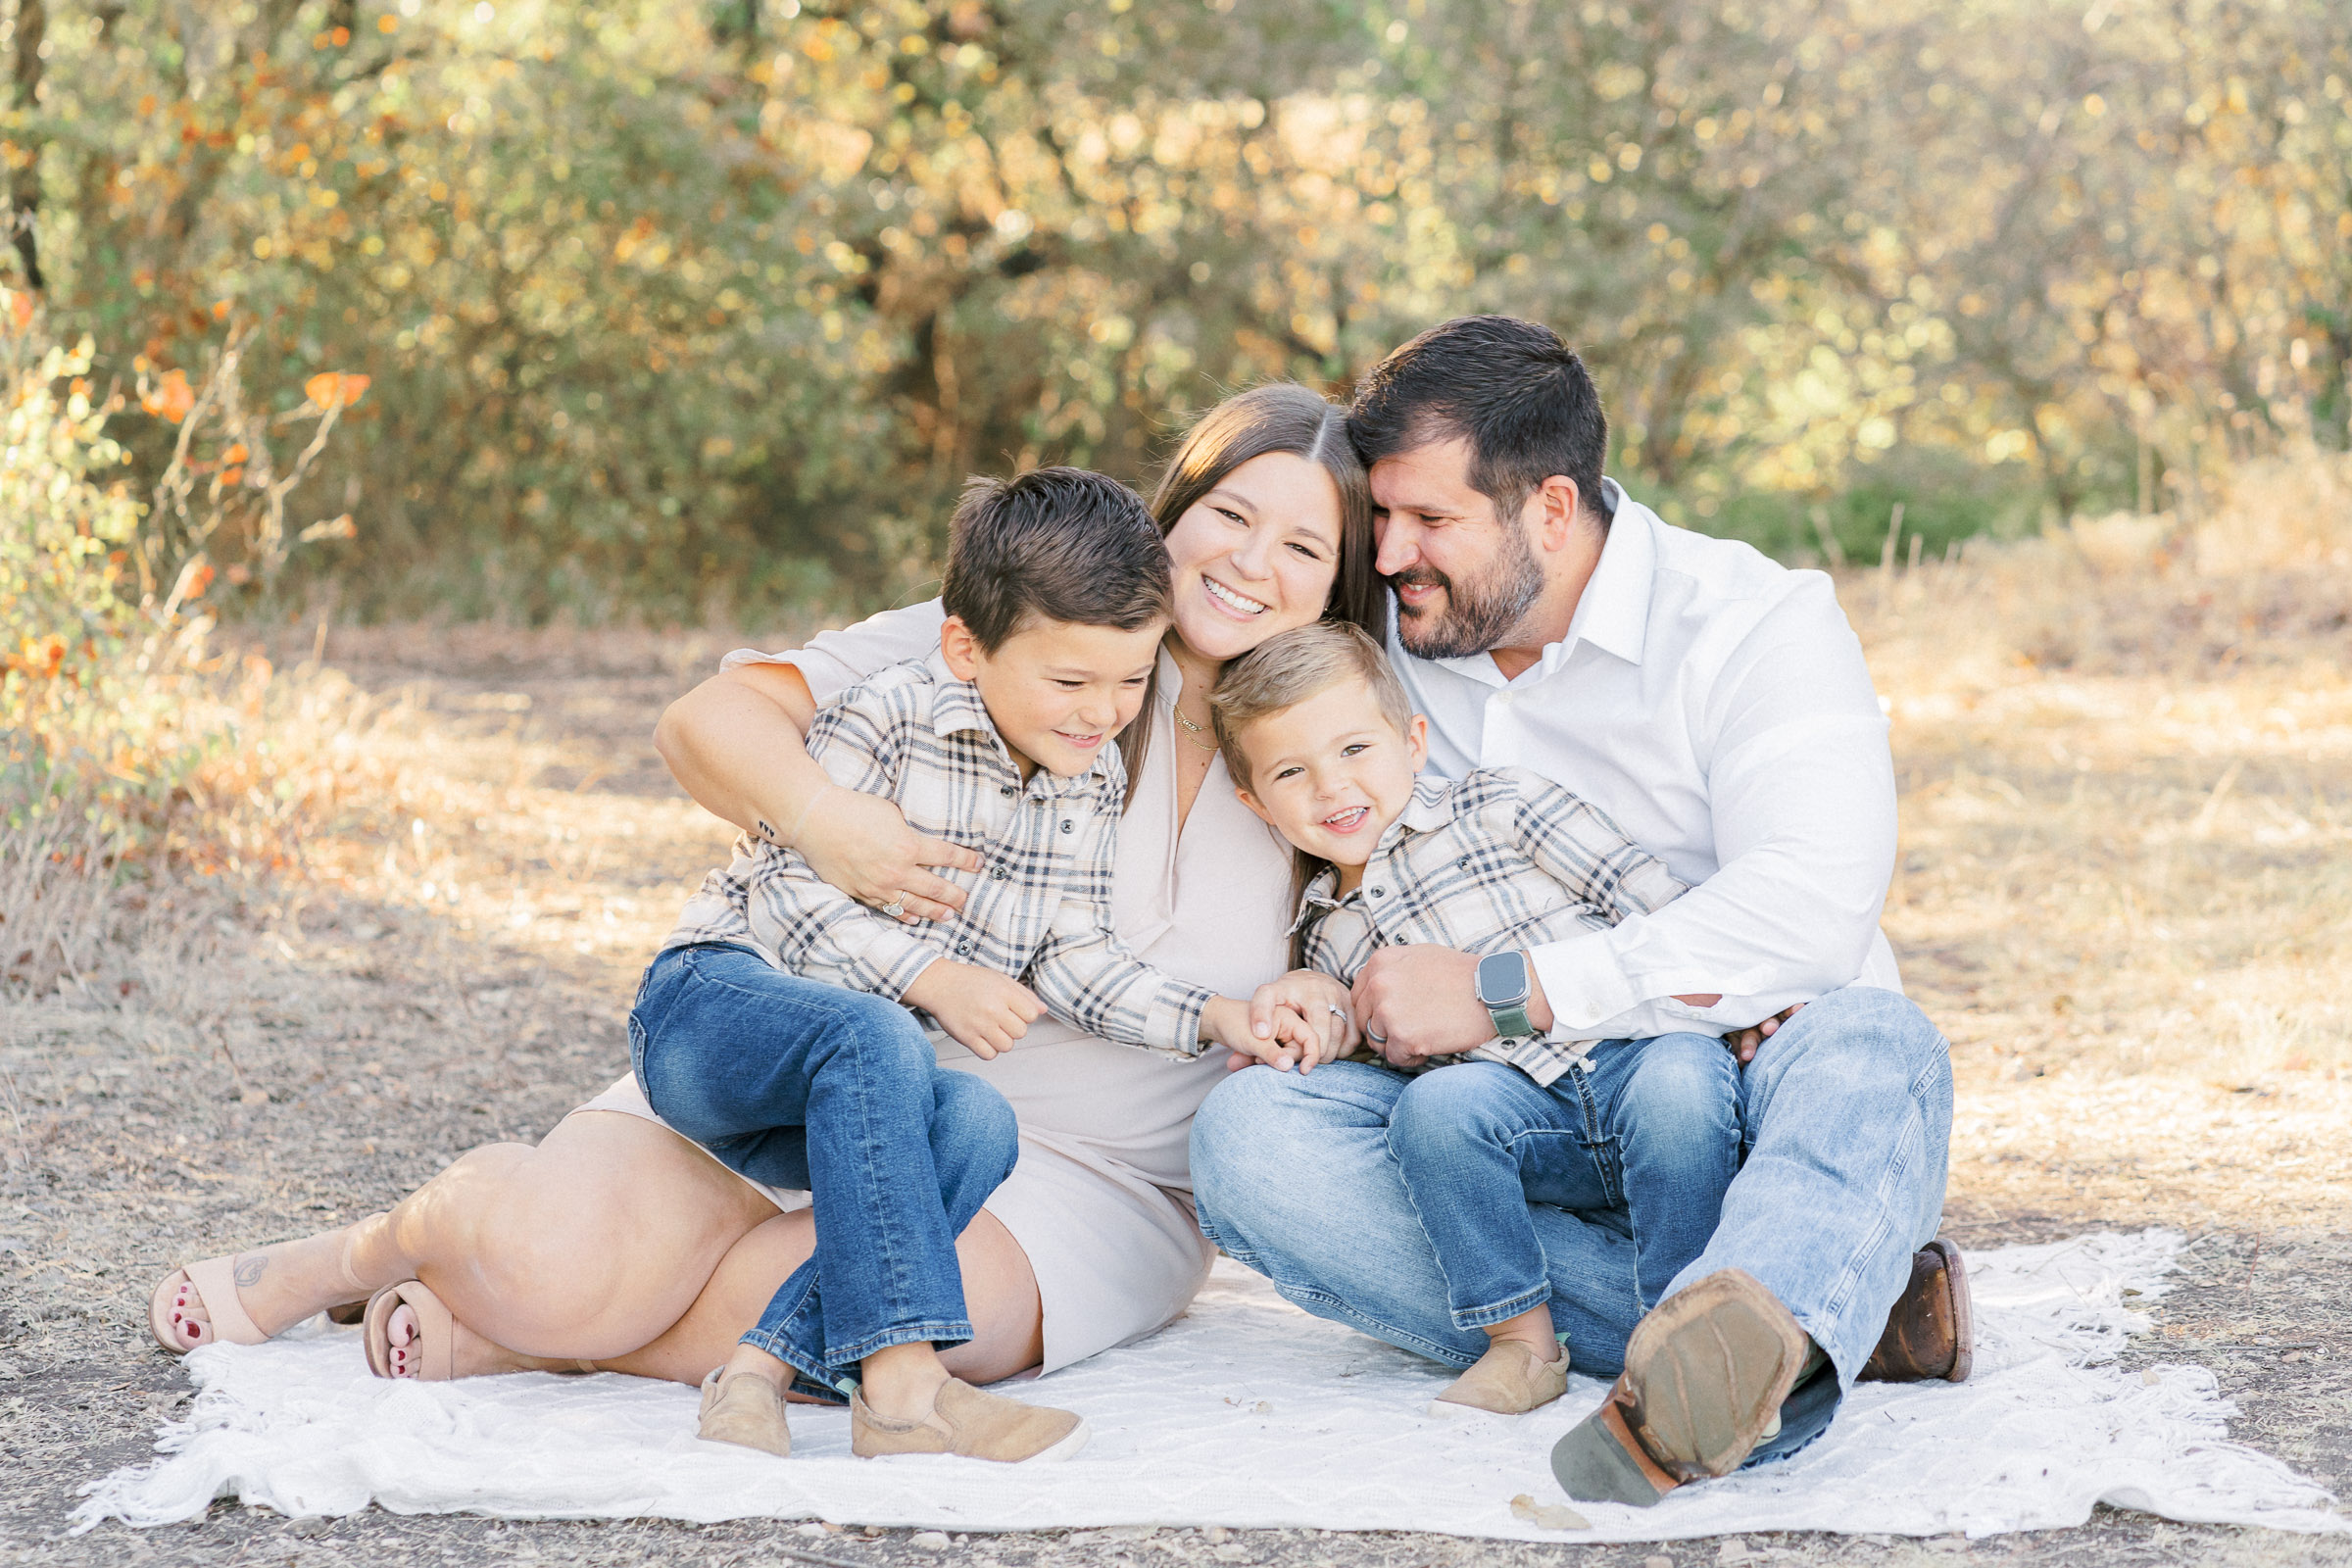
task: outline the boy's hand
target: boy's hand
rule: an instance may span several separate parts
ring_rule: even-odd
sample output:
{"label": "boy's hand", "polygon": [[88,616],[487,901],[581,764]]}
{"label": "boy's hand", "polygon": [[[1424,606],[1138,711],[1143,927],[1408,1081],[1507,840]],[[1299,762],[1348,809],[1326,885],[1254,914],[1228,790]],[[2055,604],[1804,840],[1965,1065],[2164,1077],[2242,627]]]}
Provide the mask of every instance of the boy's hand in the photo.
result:
{"label": "boy's hand", "polygon": [[[1353,1049],[1358,1040],[1348,988],[1334,977],[1309,969],[1298,969],[1258,987],[1250,1004],[1250,1023],[1252,1035],[1261,1040],[1278,1037],[1275,1020],[1278,1009],[1288,1008],[1298,1021],[1316,1035],[1315,1062],[1336,1060]],[[1302,1062],[1302,1067],[1310,1067],[1314,1062]]]}
{"label": "boy's hand", "polygon": [[1275,1005],[1264,1025],[1251,1023],[1255,1005],[1220,996],[1203,1008],[1200,1027],[1201,1040],[1226,1045],[1233,1054],[1227,1065],[1235,1069],[1258,1062],[1286,1071],[1297,1065],[1301,1072],[1311,1071],[1314,1065],[1337,1058],[1346,1035],[1316,1023],[1287,1004]]}
{"label": "boy's hand", "polygon": [[944,959],[932,961],[904,992],[902,1000],[928,1012],[949,1035],[983,1059],[992,1059],[1025,1036],[1027,1027],[1045,1012],[1044,1004],[1024,984],[997,971]]}
{"label": "boy's hand", "polygon": [[983,861],[976,851],[915,832],[892,801],[836,786],[811,803],[793,845],[819,878],[856,900],[876,908],[900,901],[905,923],[949,918],[965,904],[966,890],[926,868],[936,866],[978,871]]}
{"label": "boy's hand", "polygon": [[1738,1030],[1724,1037],[1725,1045],[1733,1051],[1739,1062],[1744,1066],[1752,1061],[1762,1042],[1775,1034],[1779,1028],[1806,1004],[1800,1002],[1749,1027]]}

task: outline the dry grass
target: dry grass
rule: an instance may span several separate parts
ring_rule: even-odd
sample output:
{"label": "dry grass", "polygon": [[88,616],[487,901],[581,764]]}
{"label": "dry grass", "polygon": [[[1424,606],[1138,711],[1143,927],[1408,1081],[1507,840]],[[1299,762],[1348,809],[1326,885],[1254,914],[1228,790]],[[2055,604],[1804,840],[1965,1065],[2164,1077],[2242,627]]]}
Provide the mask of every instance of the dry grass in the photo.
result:
{"label": "dry grass", "polygon": [[[195,808],[247,834],[239,870],[166,884],[62,985],[0,999],[0,1419],[13,1460],[0,1499],[0,1563],[163,1560],[760,1560],[773,1531],[752,1526],[523,1526],[365,1515],[316,1539],[232,1507],[197,1531],[50,1540],[75,1482],[145,1452],[148,1417],[179,1396],[177,1370],[143,1345],[143,1292],[169,1262],[335,1223],[383,1203],[475,1142],[533,1137],[626,1063],[621,1015],[638,967],[728,833],[677,794],[646,740],[659,710],[734,638],[406,627],[333,633],[318,670],[309,628],[249,651],[272,660],[236,758],[221,757]],[[2167,522],[2115,521],[1887,579],[1861,571],[1840,582],[1890,706],[1903,795],[1904,854],[1886,916],[1913,989],[1953,1039],[1959,1086],[1950,1228],[1981,1246],[2109,1225],[2171,1223],[2199,1233],[2149,1355],[2255,1340],[2322,1341],[2321,1359],[2211,1352],[2246,1414],[2238,1433],[2341,1486],[2352,1484],[2352,1029],[2341,984],[2352,960],[2352,695],[2341,608],[2352,603],[2352,527],[2342,470],[2310,465],[2251,475],[2202,540]],[[2099,1565],[2167,1560],[2350,1561],[2338,1544],[2103,1516],[2093,1528],[1975,1544],[1965,1554]],[[1545,1551],[1419,1539],[1250,1535],[1242,1559],[1286,1565],[1557,1561]],[[973,1562],[1213,1560],[1199,1539],[1164,1535],[1152,1547],[1044,1535],[973,1542]],[[1944,1556],[1913,1544],[1791,1537],[1768,1549],[1817,1562],[1901,1563]],[[1711,1544],[1580,1555],[1597,1564],[1714,1561]],[[828,1544],[846,1561],[912,1560],[901,1537]]]}
{"label": "dry grass", "polygon": [[1953,1038],[1965,1097],[1954,1147],[1962,1194],[1996,1210],[2057,1200],[2180,1223],[2341,1225],[2352,1212],[2352,1167],[2342,1157],[2352,1100],[2352,467],[2316,458],[2244,474],[2226,512],[2192,534],[2165,519],[2117,518],[1894,578],[1859,573],[1844,586],[1891,713],[1904,808],[1903,854],[1886,914],[1913,986]]}

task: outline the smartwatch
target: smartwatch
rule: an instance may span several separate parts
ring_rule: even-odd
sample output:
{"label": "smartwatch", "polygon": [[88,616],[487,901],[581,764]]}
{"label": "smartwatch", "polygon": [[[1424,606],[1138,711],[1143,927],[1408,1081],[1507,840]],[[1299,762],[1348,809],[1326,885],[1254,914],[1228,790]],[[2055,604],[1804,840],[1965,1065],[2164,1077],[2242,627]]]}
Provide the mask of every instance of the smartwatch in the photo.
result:
{"label": "smartwatch", "polygon": [[1536,1033],[1525,1006],[1532,996],[1532,983],[1526,955],[1518,950],[1487,956],[1477,964],[1475,984],[1477,998],[1490,1013],[1498,1038],[1508,1040],[1532,1036]]}

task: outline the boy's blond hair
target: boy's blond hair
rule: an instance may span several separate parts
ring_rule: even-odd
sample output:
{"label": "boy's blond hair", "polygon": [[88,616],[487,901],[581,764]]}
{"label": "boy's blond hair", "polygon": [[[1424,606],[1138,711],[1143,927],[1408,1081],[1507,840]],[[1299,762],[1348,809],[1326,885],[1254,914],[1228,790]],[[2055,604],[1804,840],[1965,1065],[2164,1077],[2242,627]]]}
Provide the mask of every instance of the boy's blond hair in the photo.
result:
{"label": "boy's blond hair", "polygon": [[1362,630],[1347,622],[1325,620],[1279,634],[1226,667],[1210,700],[1214,725],[1229,772],[1239,789],[1253,789],[1249,761],[1238,743],[1251,725],[1314,697],[1345,680],[1360,680],[1369,686],[1382,714],[1402,735],[1408,733],[1414,716],[1413,706],[1380,647]]}

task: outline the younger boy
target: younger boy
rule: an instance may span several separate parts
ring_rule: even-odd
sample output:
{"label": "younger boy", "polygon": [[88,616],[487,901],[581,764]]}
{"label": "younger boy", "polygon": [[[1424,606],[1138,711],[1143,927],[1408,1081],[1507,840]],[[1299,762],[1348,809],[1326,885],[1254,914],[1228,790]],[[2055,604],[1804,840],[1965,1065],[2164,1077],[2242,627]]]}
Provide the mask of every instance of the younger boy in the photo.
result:
{"label": "younger boy", "polygon": [[[1125,777],[1112,737],[1137,713],[1168,618],[1169,558],[1143,504],[1115,481],[1076,469],[1041,469],[1004,483],[974,481],[956,514],[942,598],[949,612],[938,654],[885,670],[819,713],[807,745],[837,786],[890,797],[915,830],[978,849],[986,860],[958,916],[917,930],[824,884],[798,854],[750,840],[703,885],[647,976],[632,1022],[638,1082],[664,1122],[754,1181],[812,1191],[816,1254],[786,1281],[727,1365],[706,1383],[703,1436],[788,1452],[781,1391],[851,1397],[854,1452],[950,1451],[1004,1460],[1065,1456],[1086,1441],[1079,1418],[985,1395],[948,1376],[935,1348],[970,1339],[954,1241],[1014,1163],[1017,1130],[1004,1100],[976,1076],[941,1069],[910,1006],[985,1058],[1010,1047],[1045,1007],[1105,1038],[1195,1054],[1206,1040],[1279,1058],[1309,1034],[1295,1012],[1283,1012],[1273,1040],[1250,1034],[1248,1004],[1167,977],[1132,958],[1107,929],[1107,896]],[[822,793],[795,827],[796,840],[823,815]]]}
{"label": "younger boy", "polygon": [[[1481,956],[1500,969],[1523,963],[1526,949],[1655,910],[1686,890],[1661,861],[1628,840],[1605,814],[1565,790],[1521,769],[1478,770],[1453,783],[1419,775],[1427,757],[1426,729],[1377,646],[1358,629],[1327,622],[1279,635],[1227,668],[1212,702],[1225,757],[1243,801],[1295,846],[1306,874],[1294,960],[1350,982],[1380,945],[1430,943]],[[1395,1103],[1388,1140],[1443,1272],[1454,1325],[1488,1333],[1490,1350],[1431,1405],[1432,1414],[1521,1414],[1562,1395],[1569,1361],[1547,1310],[1550,1287],[1527,1201],[1598,1208],[1622,1200],[1632,1216],[1639,1291],[1649,1305],[1711,1237],[1740,1155],[1736,1060],[1716,1038],[1696,1034],[1596,1042],[1536,1033],[1521,1014],[1520,1028],[1413,1080]]]}

